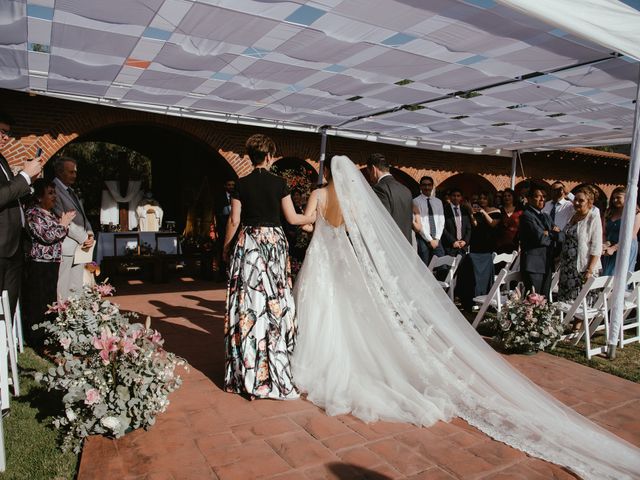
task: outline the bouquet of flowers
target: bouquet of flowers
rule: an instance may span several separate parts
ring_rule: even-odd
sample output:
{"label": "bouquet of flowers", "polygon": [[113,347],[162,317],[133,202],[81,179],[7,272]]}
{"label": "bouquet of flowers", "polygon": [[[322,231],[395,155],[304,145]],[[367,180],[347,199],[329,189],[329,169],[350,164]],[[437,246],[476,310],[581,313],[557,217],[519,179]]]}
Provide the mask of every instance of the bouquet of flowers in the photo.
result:
{"label": "bouquet of flowers", "polygon": [[36,379],[44,384],[48,389],[63,392],[64,414],[54,419],[54,424],[61,432],[63,450],[80,451],[83,439],[92,434],[103,434],[118,437],[135,428],[148,427],[154,424],[156,415],[166,410],[169,403],[167,396],[181,385],[181,379],[176,373],[176,366],[185,365],[185,361],[162,348],[163,340],[160,333],[151,328],[149,317],[145,325],[129,322],[138,316],[133,313],[123,314],[116,305],[103,298],[113,294],[114,288],[104,283],[85,287],[83,291],[62,302],[54,303],[48,311],[57,313],[57,318],[33,327],[45,329],[47,336],[45,343],[57,351],[55,358],[56,365],[45,374],[36,374]]}
{"label": "bouquet of flowers", "polygon": [[511,296],[502,309],[493,320],[493,328],[496,333],[493,340],[503,350],[513,352],[530,352],[544,349],[559,339],[564,329],[559,311],[554,305],[549,303],[544,296],[534,292],[523,297],[517,288],[515,293]]}

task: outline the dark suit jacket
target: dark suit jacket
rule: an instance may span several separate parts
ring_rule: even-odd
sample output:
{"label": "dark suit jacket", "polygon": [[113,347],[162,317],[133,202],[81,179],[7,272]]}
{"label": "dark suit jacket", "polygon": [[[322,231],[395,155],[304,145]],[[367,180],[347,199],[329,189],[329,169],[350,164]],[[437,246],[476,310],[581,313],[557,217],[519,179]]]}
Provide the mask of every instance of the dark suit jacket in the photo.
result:
{"label": "dark suit jacket", "polygon": [[[547,213],[538,213],[532,206],[527,206],[520,217],[519,235],[521,250],[521,270],[536,273],[550,273],[553,269],[553,251],[555,243],[563,240],[563,236],[562,232],[558,233],[552,231],[553,223],[550,217]],[[550,232],[548,235],[544,235],[544,231]]]}
{"label": "dark suit jacket", "polygon": [[390,174],[381,179],[373,188],[385,207],[389,212],[407,240],[411,243],[412,239],[413,211],[413,198],[410,190],[395,179]]}
{"label": "dark suit jacket", "polygon": [[14,176],[6,160],[0,154],[0,162],[10,178],[8,179],[0,167],[0,257],[5,258],[12,257],[20,247],[22,234],[22,224],[19,201],[17,200],[30,193],[30,188],[26,179],[21,175]]}
{"label": "dark suit jacket", "polygon": [[455,255],[462,252],[457,249],[453,248],[453,243],[458,240],[464,240],[466,243],[465,252],[469,245],[471,237],[471,219],[467,208],[460,206],[461,222],[461,228],[462,234],[461,238],[457,238],[457,232],[454,213],[452,206],[449,203],[444,205],[445,224],[441,240],[445,252],[449,255]]}

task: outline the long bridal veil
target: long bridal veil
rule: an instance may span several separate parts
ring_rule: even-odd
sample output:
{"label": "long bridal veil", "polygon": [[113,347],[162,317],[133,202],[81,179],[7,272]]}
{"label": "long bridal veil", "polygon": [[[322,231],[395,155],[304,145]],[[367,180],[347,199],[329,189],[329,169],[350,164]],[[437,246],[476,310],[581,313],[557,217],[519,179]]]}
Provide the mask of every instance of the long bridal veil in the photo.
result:
{"label": "long bridal veil", "polygon": [[640,450],[568,408],[521,375],[487,345],[455,307],[398,229],[355,165],[346,157],[333,157],[332,176],[346,225],[337,228],[330,226],[319,216],[315,233],[297,281],[295,291],[299,328],[298,342],[292,361],[295,381],[311,401],[326,409],[329,414],[352,413],[366,421],[383,420],[407,422],[425,426],[457,416],[496,439],[537,457],[568,467],[585,478],[602,479],[640,478]]}

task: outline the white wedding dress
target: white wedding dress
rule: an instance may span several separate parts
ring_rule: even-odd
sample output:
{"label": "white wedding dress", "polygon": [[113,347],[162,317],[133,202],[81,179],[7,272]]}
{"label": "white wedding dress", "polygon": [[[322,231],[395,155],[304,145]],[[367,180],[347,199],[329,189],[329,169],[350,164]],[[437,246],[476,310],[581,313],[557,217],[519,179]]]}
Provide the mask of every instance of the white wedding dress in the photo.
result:
{"label": "white wedding dress", "polygon": [[455,307],[398,229],[355,165],[346,157],[334,157],[332,163],[333,182],[345,223],[335,228],[318,215],[314,234],[294,290],[299,331],[292,363],[294,380],[310,401],[323,408],[331,415],[351,413],[365,421],[383,420],[428,426],[457,416],[496,439],[532,455],[569,468],[585,478],[614,480],[640,478],[640,450],[568,408],[528,380],[490,348]]}

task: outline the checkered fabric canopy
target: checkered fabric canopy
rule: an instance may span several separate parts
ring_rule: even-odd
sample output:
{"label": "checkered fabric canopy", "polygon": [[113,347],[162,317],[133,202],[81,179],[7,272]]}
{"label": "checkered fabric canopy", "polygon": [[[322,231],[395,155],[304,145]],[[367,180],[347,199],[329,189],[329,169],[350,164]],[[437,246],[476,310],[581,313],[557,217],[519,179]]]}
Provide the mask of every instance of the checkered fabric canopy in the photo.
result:
{"label": "checkered fabric canopy", "polygon": [[[4,0],[0,4],[0,87],[167,114],[312,131],[327,125],[330,133],[425,148],[466,149],[471,152],[508,154],[510,150],[630,143],[639,66],[627,49],[627,56],[558,28],[492,0]],[[619,6],[640,36],[640,14],[637,0],[582,0]]]}

